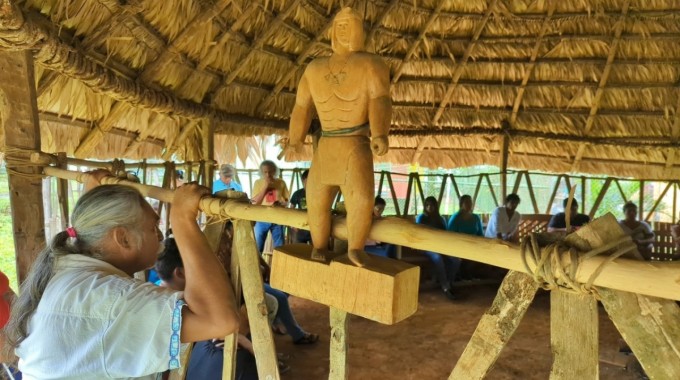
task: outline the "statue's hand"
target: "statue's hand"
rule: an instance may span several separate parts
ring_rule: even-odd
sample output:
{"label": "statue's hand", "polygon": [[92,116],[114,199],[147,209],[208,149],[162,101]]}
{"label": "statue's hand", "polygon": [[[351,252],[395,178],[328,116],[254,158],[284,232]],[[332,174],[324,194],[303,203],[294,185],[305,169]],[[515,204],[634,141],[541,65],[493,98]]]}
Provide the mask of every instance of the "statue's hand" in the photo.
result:
{"label": "statue's hand", "polygon": [[372,152],[376,155],[381,156],[387,153],[389,148],[388,136],[379,136],[381,137],[376,137],[372,138],[371,143],[371,148]]}

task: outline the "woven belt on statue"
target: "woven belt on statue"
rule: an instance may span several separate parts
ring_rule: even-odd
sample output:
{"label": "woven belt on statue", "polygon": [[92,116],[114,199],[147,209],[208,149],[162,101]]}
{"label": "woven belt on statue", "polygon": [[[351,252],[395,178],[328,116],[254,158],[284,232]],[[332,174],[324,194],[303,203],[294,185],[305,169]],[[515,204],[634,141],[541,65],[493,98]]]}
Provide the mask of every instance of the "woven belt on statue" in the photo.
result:
{"label": "woven belt on statue", "polygon": [[[368,122],[367,123],[354,127],[347,128],[329,131],[322,131],[321,134],[322,137],[340,137],[351,136],[355,133],[363,130],[369,128]],[[355,134],[358,136],[362,136],[364,135]]]}

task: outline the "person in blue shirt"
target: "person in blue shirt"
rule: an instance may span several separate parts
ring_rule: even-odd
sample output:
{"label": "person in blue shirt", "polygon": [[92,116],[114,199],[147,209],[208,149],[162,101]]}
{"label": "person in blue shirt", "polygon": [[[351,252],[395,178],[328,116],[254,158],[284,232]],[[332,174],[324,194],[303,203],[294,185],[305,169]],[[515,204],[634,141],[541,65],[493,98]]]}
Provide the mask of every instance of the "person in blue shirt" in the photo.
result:
{"label": "person in blue shirt", "polygon": [[[436,278],[445,296],[451,300],[455,300],[456,297],[452,290],[452,285],[460,267],[461,259],[440,254],[435,252],[422,251],[431,261],[434,266]],[[446,220],[440,215],[438,202],[435,197],[430,196],[425,199],[424,206],[424,212],[416,217],[416,223],[426,225],[432,228],[446,230]]]}
{"label": "person in blue shirt", "polygon": [[216,193],[220,191],[226,190],[243,191],[241,186],[234,178],[236,174],[236,169],[231,165],[225,164],[220,167],[219,175],[220,179],[213,183],[213,193]]}
{"label": "person in blue shirt", "polygon": [[473,213],[473,207],[471,195],[462,195],[459,201],[459,211],[452,215],[447,225],[447,229],[448,231],[461,233],[478,236],[484,236],[484,232],[481,219],[478,215]]}

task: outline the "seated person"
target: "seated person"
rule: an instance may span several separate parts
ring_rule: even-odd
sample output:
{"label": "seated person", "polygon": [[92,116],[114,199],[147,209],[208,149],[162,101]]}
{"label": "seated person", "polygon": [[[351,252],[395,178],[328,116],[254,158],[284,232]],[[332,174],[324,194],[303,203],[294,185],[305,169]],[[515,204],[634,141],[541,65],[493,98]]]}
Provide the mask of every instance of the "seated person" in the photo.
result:
{"label": "seated person", "polygon": [[[396,248],[393,244],[379,242],[367,238],[364,249],[365,252],[379,256],[391,258],[396,258]],[[374,203],[373,216],[373,220],[378,220],[382,218],[382,215],[386,206],[386,202],[381,196],[376,196]]]}
{"label": "seated person", "polygon": [[[188,365],[186,380],[197,379],[222,379],[224,339],[210,339],[195,343],[193,348]],[[178,291],[184,291],[186,280],[184,266],[175,239],[171,237],[165,240],[164,245],[165,249],[156,262],[155,269],[161,279],[160,286],[169,288]],[[239,335],[237,339],[238,347],[236,354],[236,379],[247,380],[257,380],[258,376],[252,343],[248,337],[250,333],[246,307],[242,298],[241,302]],[[270,324],[274,319],[278,306],[275,298],[265,293],[265,303],[267,307]],[[289,366],[279,362],[280,370],[288,370]]]}
{"label": "seated person", "polygon": [[624,219],[619,221],[619,224],[625,233],[630,236],[637,246],[640,253],[645,260],[650,260],[652,255],[653,244],[655,240],[655,235],[650,226],[646,222],[637,220],[638,213],[638,209],[636,204],[632,202],[627,202],[623,207]]}
{"label": "seated person", "polygon": [[[302,185],[303,183],[303,187],[292,194],[290,201],[290,207],[301,210],[307,210],[306,189],[306,184],[309,170],[305,170],[301,175]],[[293,235],[293,242],[298,243],[311,244],[311,235],[309,231],[303,229],[291,228]]]}
{"label": "seated person", "polygon": [[578,213],[578,203],[575,198],[572,200],[570,216],[570,221],[571,229],[567,232],[566,217],[566,209],[569,199],[567,198],[563,200],[563,207],[565,211],[553,215],[548,225],[547,231],[551,233],[556,232],[563,232],[568,234],[577,230],[590,222],[590,217],[584,214]]}
{"label": "seated person", "polygon": [[241,185],[233,179],[235,178],[236,172],[235,168],[231,165],[225,164],[220,167],[219,175],[219,179],[213,183],[213,194],[222,191],[226,190],[243,191]]}
{"label": "seated person", "polygon": [[238,312],[229,278],[215,256],[209,252],[209,246],[196,221],[199,200],[210,191],[195,184],[182,186],[175,191],[170,217],[178,244],[182,249],[186,276],[184,293],[158,287],[134,279],[133,274],[152,267],[162,248],[157,216],[138,190],[120,185],[100,185],[100,180],[110,174],[105,171],[96,171],[89,174],[85,194],[80,197],[73,210],[71,227],[57,234],[36,259],[13,307],[9,323],[5,330],[9,345],[14,346],[19,359],[19,368],[28,379],[86,379],[124,378],[157,379],[160,373],[179,367],[180,344],[228,335],[238,330],[239,321]]}
{"label": "seated person", "polygon": [[462,195],[459,201],[459,211],[452,215],[448,222],[447,229],[449,231],[478,236],[484,236],[484,233],[481,219],[478,215],[473,213],[473,207],[471,195]]}
{"label": "seated person", "polygon": [[521,201],[519,195],[512,193],[506,197],[504,205],[495,209],[491,216],[485,233],[485,237],[490,238],[495,238],[507,241],[512,240],[517,232],[518,227],[521,216],[516,210]]}
{"label": "seated person", "polygon": [[[446,297],[452,300],[457,299],[452,290],[453,283],[460,268],[461,259],[440,254],[435,252],[423,251],[424,254],[430,259],[434,266],[436,277],[439,284]],[[425,199],[424,208],[424,212],[416,217],[416,224],[423,224],[436,229],[446,230],[446,220],[440,215],[438,202],[435,197],[430,196]]]}
{"label": "seated person", "polygon": [[[448,222],[447,227],[448,231],[484,237],[484,231],[481,219],[479,215],[473,213],[473,206],[472,197],[466,194],[460,197],[459,202],[459,211],[452,215]],[[464,280],[471,280],[475,279],[473,273],[476,267],[479,267],[481,264],[468,260],[461,259],[461,266],[458,272],[459,279]]]}
{"label": "seated person", "polygon": [[278,311],[275,317],[274,328],[274,332],[282,335],[287,334],[293,339],[293,343],[297,345],[302,345],[313,344],[317,342],[320,337],[316,334],[308,333],[301,328],[293,315],[288,299],[289,295],[284,292],[274,288],[265,283],[264,288],[266,294],[275,297],[278,304]]}

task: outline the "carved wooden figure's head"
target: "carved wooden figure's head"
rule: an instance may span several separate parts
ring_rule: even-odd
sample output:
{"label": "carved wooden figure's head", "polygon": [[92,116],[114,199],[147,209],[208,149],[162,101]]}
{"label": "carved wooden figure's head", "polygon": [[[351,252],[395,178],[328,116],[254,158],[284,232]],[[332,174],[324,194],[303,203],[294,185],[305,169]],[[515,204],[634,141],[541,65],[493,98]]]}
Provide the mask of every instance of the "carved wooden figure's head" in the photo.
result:
{"label": "carved wooden figure's head", "polygon": [[359,16],[352,8],[346,7],[341,10],[336,16],[333,21],[333,27],[331,33],[331,44],[333,52],[346,52],[363,51],[365,38],[362,19]]}

